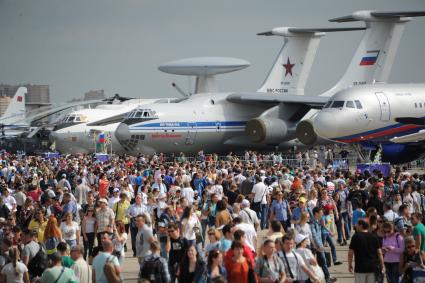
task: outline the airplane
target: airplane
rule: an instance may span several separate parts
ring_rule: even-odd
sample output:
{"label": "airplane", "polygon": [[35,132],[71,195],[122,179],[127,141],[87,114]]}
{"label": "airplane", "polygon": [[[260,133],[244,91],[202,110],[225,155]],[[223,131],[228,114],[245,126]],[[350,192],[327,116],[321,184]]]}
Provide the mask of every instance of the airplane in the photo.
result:
{"label": "airplane", "polygon": [[332,97],[324,108],[314,117],[310,120],[302,121],[297,127],[298,138],[307,145],[319,137],[341,143],[357,145],[368,148],[381,148],[382,161],[394,164],[400,164],[412,161],[424,155],[425,151],[425,112],[425,84],[376,84],[356,87],[339,92]]}
{"label": "airplane", "polygon": [[50,139],[54,144],[55,150],[67,154],[92,153],[96,152],[96,145],[99,134],[107,134],[110,138],[108,148],[112,147],[113,152],[119,154],[126,153],[113,134],[120,121],[133,109],[137,106],[160,102],[167,102],[171,99],[133,99],[127,98],[123,99],[119,96],[115,96],[111,99],[104,100],[105,104],[101,104],[94,108],[81,109],[67,114],[57,123],[50,134]]}
{"label": "airplane", "polygon": [[10,102],[3,116],[0,117],[0,125],[3,136],[6,135],[5,132],[6,129],[12,129],[10,128],[16,129],[24,127],[28,127],[28,125],[21,123],[17,123],[25,118],[26,113],[25,100],[25,96],[27,93],[27,87],[19,87]]}
{"label": "airplane", "polygon": [[[359,85],[363,85],[374,82],[387,82],[406,23],[410,21],[411,17],[420,16],[422,12],[392,12],[356,11],[349,16],[365,23],[367,28],[357,49],[345,73],[337,83],[331,88],[320,95],[324,100],[317,103],[311,110],[302,103],[290,105],[282,104],[280,99],[259,94],[234,94],[229,97],[229,101],[237,103],[265,103],[266,98],[270,104],[274,103],[276,106],[264,113],[259,117],[255,117],[247,122],[246,131],[246,136],[254,143],[273,142],[281,147],[288,146],[304,146],[298,139],[292,140],[298,136],[296,132],[298,122],[304,119],[308,119],[314,115],[326,103],[328,98],[337,92],[346,88]],[[359,63],[360,58],[372,56],[376,60],[374,64],[363,65]],[[310,146],[329,143],[329,140],[321,140],[319,136]],[[342,20],[329,20],[332,22],[345,22],[345,18]],[[288,118],[293,113],[298,113],[292,117]],[[278,98],[286,99],[282,96]]]}
{"label": "airplane", "polygon": [[[207,92],[197,94],[177,103],[149,105],[137,108],[130,113],[126,119],[121,122],[115,133],[122,146],[131,154],[162,152],[166,153],[175,152],[195,153],[201,150],[209,152],[224,152],[242,146],[261,148],[265,145],[250,142],[245,133],[245,126],[250,119],[257,117],[272,107],[266,100],[255,103],[247,103],[242,105],[229,100],[234,93]],[[311,105],[324,104],[328,99],[302,96],[305,82],[311,67],[320,39],[326,32],[361,30],[365,28],[329,28],[321,29],[295,28],[281,27],[259,35],[274,35],[284,37],[284,42],[274,63],[260,90],[268,93],[257,93],[265,98],[279,99],[280,96],[288,105],[299,103]],[[172,69],[172,73],[189,75],[198,76],[202,76],[208,69],[211,74],[219,74],[221,69],[231,68],[232,64],[228,64],[223,61],[217,62],[216,57],[209,60],[205,59],[200,62],[192,58],[173,62],[160,66],[161,71]]]}
{"label": "airplane", "polygon": [[[361,85],[376,81],[387,81],[405,24],[410,20],[406,15],[416,16],[416,13],[393,14],[381,14],[379,19],[373,15],[371,11],[358,11],[352,15],[365,22],[367,28],[356,52],[345,74],[335,86],[321,96],[310,97],[302,96],[305,82],[308,75],[315,52],[314,44],[309,40],[307,34],[317,39],[318,33],[325,30],[314,29],[277,28],[259,35],[279,35],[285,38],[284,45],[262,87],[255,93],[206,93],[171,106],[158,105],[136,109],[117,128],[116,135],[123,147],[131,153],[178,152],[194,153],[200,150],[211,152],[224,152],[242,147],[267,150],[288,147],[296,144],[296,124],[312,109],[320,109],[328,100],[330,95],[339,90],[355,85]],[[367,68],[358,65],[357,58],[373,51],[378,52],[379,62]],[[299,46],[293,38],[302,35],[308,38]],[[134,117],[142,114],[147,116],[147,120],[133,118]],[[290,52],[299,52],[297,58]]]}
{"label": "airplane", "polygon": [[[358,86],[338,92],[332,96],[323,109],[310,119],[300,122],[297,127],[297,138],[303,143],[307,145],[313,144],[319,138],[352,145],[361,153],[361,148],[376,148],[376,152],[380,153],[382,161],[397,164],[405,163],[419,158],[425,154],[425,117],[424,113],[425,103],[425,84],[384,84],[378,83],[371,85]],[[394,17],[424,16],[425,12],[419,12],[405,13],[384,13],[372,12],[371,16],[379,18],[383,16]],[[358,64],[366,68],[377,63],[376,55],[371,53],[358,58]],[[348,16],[339,18],[333,20],[348,22],[358,20],[357,17]]]}

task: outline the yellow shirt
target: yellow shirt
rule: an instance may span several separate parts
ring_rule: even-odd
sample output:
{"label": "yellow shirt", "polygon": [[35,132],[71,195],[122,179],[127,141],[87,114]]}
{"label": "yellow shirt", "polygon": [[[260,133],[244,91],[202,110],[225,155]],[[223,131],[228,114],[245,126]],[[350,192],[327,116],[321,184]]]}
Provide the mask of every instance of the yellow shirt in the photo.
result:
{"label": "yellow shirt", "polygon": [[130,204],[126,199],[123,203],[119,201],[113,205],[113,209],[112,209],[115,215],[115,219],[116,221],[118,220],[123,221],[124,224],[128,224],[129,222],[129,220],[127,216],[126,215],[127,210],[130,206]]}
{"label": "yellow shirt", "polygon": [[47,224],[48,221],[46,219],[44,222],[40,223],[34,219],[32,219],[29,224],[28,229],[31,230],[36,230],[38,234],[38,241],[42,243],[44,238],[44,234]]}

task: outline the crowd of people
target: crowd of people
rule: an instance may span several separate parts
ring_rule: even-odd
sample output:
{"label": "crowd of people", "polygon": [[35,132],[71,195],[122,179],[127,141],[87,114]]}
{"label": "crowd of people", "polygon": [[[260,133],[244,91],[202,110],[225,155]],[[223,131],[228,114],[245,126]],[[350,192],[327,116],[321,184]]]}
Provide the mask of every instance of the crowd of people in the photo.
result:
{"label": "crowd of people", "polygon": [[294,167],[278,161],[267,165],[249,158],[241,160],[230,156],[227,160],[217,161],[205,159],[191,160],[181,159],[171,163],[164,163],[160,156],[116,156],[107,161],[98,161],[95,156],[70,156],[48,159],[37,156],[20,157],[3,152],[0,156],[0,282],[47,282],[51,283],[80,282],[124,282],[123,269],[127,256],[136,257],[139,264],[138,282],[227,282],[231,283],[336,282],[328,266],[342,264],[336,253],[336,245],[348,245],[348,271],[354,272],[355,282],[383,282],[385,276],[388,283],[414,282],[415,278],[424,278],[425,227],[422,223],[425,209],[425,177],[397,168],[386,177],[379,171],[342,170],[317,163],[315,167]]}

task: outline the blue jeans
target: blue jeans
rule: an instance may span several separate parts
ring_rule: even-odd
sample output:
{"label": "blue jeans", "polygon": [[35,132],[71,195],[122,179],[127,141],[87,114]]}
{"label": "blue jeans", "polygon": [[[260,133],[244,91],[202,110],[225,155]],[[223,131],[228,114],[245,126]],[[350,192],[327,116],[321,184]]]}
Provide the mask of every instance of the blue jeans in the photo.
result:
{"label": "blue jeans", "polygon": [[260,209],[259,215],[260,221],[260,225],[262,230],[267,228],[268,224],[268,205],[266,204],[261,204]]}
{"label": "blue jeans", "polygon": [[337,261],[337,258],[335,246],[332,238],[329,233],[323,233],[322,235],[322,239],[323,243],[328,242],[329,245],[331,249],[332,259],[334,263]]}
{"label": "blue jeans", "polygon": [[72,249],[72,247],[77,245],[77,243],[76,239],[72,240],[66,240],[66,242]]}
{"label": "blue jeans", "polygon": [[168,254],[166,250],[166,242],[160,241],[160,256],[164,258],[168,261]]}
{"label": "blue jeans", "polygon": [[351,235],[351,220],[349,218],[348,212],[342,212],[340,216],[341,217],[342,217],[344,224],[345,235],[347,240],[349,240]]}
{"label": "blue jeans", "polygon": [[326,259],[324,251],[316,251],[317,259],[319,265],[322,269],[326,279],[330,278],[330,274],[327,266]]}
{"label": "blue jeans", "polygon": [[201,222],[202,234],[202,248],[206,247],[205,246],[206,233],[208,225],[208,219],[201,219],[200,222]]}

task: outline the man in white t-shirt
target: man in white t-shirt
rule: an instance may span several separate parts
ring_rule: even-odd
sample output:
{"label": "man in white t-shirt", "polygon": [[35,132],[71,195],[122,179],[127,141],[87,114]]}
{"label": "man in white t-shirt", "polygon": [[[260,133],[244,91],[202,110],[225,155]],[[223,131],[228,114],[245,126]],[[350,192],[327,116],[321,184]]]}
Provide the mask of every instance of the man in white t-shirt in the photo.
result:
{"label": "man in white t-shirt", "polygon": [[183,184],[184,188],[181,191],[181,195],[187,199],[189,203],[193,203],[194,199],[194,191],[190,185],[189,181],[185,181]]}
{"label": "man in white t-shirt", "polygon": [[252,209],[257,213],[257,215],[261,220],[261,229],[265,229],[267,225],[267,198],[268,188],[265,183],[261,180],[261,177],[257,175],[255,178],[256,180],[256,184],[254,185],[251,193],[253,201]]}
{"label": "man in white t-shirt", "polygon": [[294,246],[294,241],[292,237],[286,235],[282,238],[283,244],[283,249],[280,255],[283,261],[285,268],[285,273],[288,279],[292,279],[294,281],[302,280],[303,276],[302,271],[309,277],[312,282],[319,282],[314,273],[308,268],[303,259],[298,253],[293,250]]}
{"label": "man in white t-shirt", "polygon": [[247,223],[243,223],[241,218],[237,217],[233,220],[233,224],[235,224],[234,228],[233,226],[233,231],[241,230],[245,233],[246,239],[245,243],[248,247],[249,246],[252,251],[256,251],[255,247],[257,247],[257,234],[255,230],[253,225]]}

